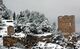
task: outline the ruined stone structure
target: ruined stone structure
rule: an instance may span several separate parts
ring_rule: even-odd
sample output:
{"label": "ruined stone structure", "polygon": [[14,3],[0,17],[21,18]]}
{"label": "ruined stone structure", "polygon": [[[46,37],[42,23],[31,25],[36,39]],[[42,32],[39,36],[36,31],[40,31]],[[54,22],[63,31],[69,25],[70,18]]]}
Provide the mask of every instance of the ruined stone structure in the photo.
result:
{"label": "ruined stone structure", "polygon": [[7,30],[8,35],[10,35],[14,34],[14,27],[13,26],[9,26],[8,25]]}
{"label": "ruined stone structure", "polygon": [[17,39],[13,37],[9,36],[5,36],[4,38],[3,36],[3,46],[9,47],[13,46],[15,46],[13,45],[17,43]]}
{"label": "ruined stone structure", "polygon": [[64,33],[64,35],[71,35],[71,33],[75,32],[75,16],[73,15],[67,16],[69,15],[65,15],[63,16],[59,16],[58,19],[58,30]]}

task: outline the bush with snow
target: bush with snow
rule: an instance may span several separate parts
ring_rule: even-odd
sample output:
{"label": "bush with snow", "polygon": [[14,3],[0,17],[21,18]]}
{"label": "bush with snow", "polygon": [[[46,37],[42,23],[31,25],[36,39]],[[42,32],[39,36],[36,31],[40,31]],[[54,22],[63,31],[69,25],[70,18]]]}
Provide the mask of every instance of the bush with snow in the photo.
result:
{"label": "bush with snow", "polygon": [[[41,33],[47,32],[51,32],[52,31],[51,24],[50,26],[48,19],[43,15],[45,14],[41,14],[38,12],[31,12],[28,10],[27,10],[20,12],[20,13],[17,17],[16,15],[16,20],[14,21],[17,21],[16,25],[17,23],[16,27],[17,26],[20,24],[21,27],[20,28],[16,28],[17,32],[18,30],[22,29],[22,31],[27,33],[28,32],[36,34]],[[28,24],[29,24],[29,25],[28,26]],[[19,32],[20,32],[21,31],[19,31]]]}

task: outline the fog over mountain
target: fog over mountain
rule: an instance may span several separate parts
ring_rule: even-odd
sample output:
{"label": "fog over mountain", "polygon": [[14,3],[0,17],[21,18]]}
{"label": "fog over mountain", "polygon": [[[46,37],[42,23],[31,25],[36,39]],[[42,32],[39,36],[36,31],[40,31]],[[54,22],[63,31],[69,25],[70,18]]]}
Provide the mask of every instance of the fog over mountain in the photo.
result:
{"label": "fog over mountain", "polygon": [[80,30],[80,0],[3,0],[5,5],[6,5],[7,8],[12,10],[14,12],[15,10],[16,13],[20,13],[18,12],[23,11],[27,9],[31,11],[37,11],[41,13],[45,14],[45,15],[49,20],[51,23],[55,22],[56,21],[57,23],[57,17],[61,15],[75,15],[76,19],[76,32],[79,32]]}

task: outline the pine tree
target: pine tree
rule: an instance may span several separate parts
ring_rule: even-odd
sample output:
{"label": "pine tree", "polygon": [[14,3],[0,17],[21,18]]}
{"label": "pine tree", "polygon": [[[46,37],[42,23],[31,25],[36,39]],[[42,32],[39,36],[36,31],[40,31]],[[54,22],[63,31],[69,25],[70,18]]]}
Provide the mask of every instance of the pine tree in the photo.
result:
{"label": "pine tree", "polygon": [[16,15],[14,11],[13,16],[13,20],[15,20]]}

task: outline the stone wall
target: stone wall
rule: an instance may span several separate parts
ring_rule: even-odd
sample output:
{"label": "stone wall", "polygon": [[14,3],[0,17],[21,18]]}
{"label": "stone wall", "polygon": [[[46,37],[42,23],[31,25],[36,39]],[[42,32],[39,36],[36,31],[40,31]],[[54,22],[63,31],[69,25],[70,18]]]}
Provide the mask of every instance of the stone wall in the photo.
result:
{"label": "stone wall", "polygon": [[58,19],[58,30],[64,33],[64,35],[69,35],[74,32],[75,32],[75,16],[73,15],[67,16],[69,15],[65,15],[63,16],[59,16]]}

